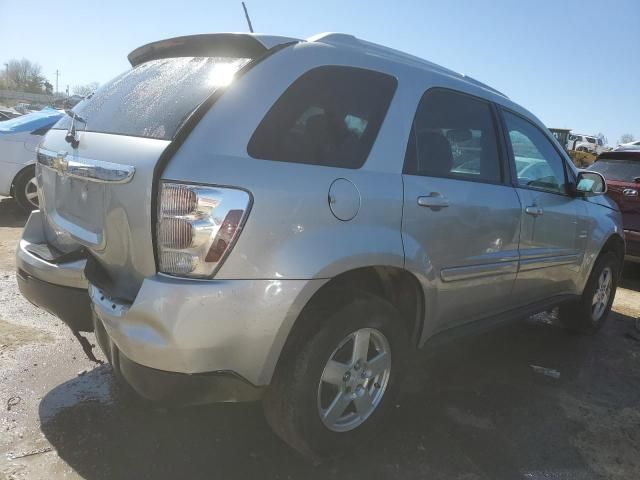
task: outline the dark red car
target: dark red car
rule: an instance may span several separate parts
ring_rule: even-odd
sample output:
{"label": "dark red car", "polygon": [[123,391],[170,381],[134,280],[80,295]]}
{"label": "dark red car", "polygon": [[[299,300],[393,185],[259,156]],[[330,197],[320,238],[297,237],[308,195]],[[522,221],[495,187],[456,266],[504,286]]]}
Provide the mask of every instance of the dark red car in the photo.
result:
{"label": "dark red car", "polygon": [[602,153],[594,164],[587,169],[596,171],[604,175],[608,188],[608,194],[619,206],[622,213],[626,246],[626,260],[640,262],[640,151],[613,151]]}

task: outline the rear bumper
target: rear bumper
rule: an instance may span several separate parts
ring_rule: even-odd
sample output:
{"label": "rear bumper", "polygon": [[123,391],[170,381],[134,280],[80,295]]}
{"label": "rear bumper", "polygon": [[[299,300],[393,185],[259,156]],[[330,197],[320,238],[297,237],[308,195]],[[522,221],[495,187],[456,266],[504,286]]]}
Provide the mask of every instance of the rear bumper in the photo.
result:
{"label": "rear bumper", "polygon": [[91,318],[90,300],[87,291],[87,281],[84,275],[85,260],[79,260],[63,263],[54,263],[47,261],[28,250],[32,245],[41,245],[44,241],[44,236],[42,228],[42,215],[40,211],[33,211],[25,226],[16,254],[17,278],[18,286],[23,296],[35,305],[58,317],[74,331],[93,331],[93,324]]}
{"label": "rear bumper", "polygon": [[180,279],[161,275],[156,275],[145,279],[133,303],[124,303],[109,297],[107,293],[90,284],[89,294],[97,323],[122,355],[134,362],[152,369],[193,375],[211,372],[233,372],[253,385],[263,386],[269,383],[282,348],[293,323],[310,297],[326,280],[214,280],[200,281]]}
{"label": "rear bumper", "polygon": [[264,389],[255,386],[232,372],[216,372],[191,375],[187,374],[164,371],[147,367],[133,361],[121,352],[113,342],[99,320],[94,316],[96,340],[114,368],[115,374],[123,378],[139,395],[148,400],[159,403],[174,405],[190,405],[220,402],[239,402],[259,400],[262,396]]}
{"label": "rear bumper", "polygon": [[[306,280],[188,280],[159,274],[145,278],[135,298],[130,304],[109,297],[108,293],[88,283],[84,273],[85,259],[64,263],[51,263],[33,253],[35,245],[47,246],[42,230],[42,216],[38,210],[31,215],[25,228],[16,258],[20,290],[31,302],[57,316],[75,330],[95,331],[107,339],[100,342],[108,358],[114,352],[126,359],[122,373],[127,380],[137,384],[142,395],[152,398],[174,395],[152,393],[159,389],[138,381],[144,371],[154,378],[174,374],[186,374],[198,385],[221,385],[223,377],[241,378],[258,387],[269,384],[281,351],[295,320],[312,295],[325,283],[326,279]],[[235,397],[228,393],[221,394],[223,398]],[[170,384],[184,381],[168,380]]]}
{"label": "rear bumper", "polygon": [[18,286],[22,295],[35,305],[59,318],[74,331],[83,331],[88,332],[93,331],[93,325],[91,318],[90,300],[86,290],[52,284],[39,279],[18,268],[16,275]]}

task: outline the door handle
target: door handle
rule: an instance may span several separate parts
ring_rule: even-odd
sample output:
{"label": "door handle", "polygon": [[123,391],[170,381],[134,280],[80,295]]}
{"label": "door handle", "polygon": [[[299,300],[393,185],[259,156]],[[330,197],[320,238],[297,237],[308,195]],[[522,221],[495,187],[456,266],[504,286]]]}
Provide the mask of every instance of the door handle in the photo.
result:
{"label": "door handle", "polygon": [[626,196],[637,197],[638,195],[638,190],[632,188],[628,188],[623,190],[623,195]]}
{"label": "door handle", "polygon": [[427,207],[433,210],[439,210],[449,206],[449,202],[447,198],[442,195],[438,192],[432,192],[427,196],[421,196],[417,198],[417,204],[423,207]]}
{"label": "door handle", "polygon": [[525,208],[525,213],[526,213],[535,217],[543,215],[544,211],[543,209],[537,206],[529,206]]}

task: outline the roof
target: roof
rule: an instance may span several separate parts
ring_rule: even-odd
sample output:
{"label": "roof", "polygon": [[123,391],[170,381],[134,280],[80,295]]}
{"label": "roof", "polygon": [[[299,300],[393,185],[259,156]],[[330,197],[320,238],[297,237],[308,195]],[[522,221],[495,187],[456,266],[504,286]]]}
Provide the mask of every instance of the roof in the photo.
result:
{"label": "roof", "polygon": [[365,53],[371,54],[401,63],[412,65],[438,73],[454,77],[471,84],[487,90],[506,98],[508,98],[505,94],[479,81],[472,77],[454,71],[429,61],[401,51],[360,39],[352,35],[339,33],[322,33],[306,39],[309,42],[317,42],[359,50]]}
{"label": "roof", "polygon": [[616,151],[612,151],[604,152],[598,156],[597,160],[611,159],[618,160],[635,160],[640,161],[640,150],[636,151]]}
{"label": "roof", "polygon": [[[132,51],[127,57],[133,67],[150,60],[165,58],[189,56],[231,56],[243,58],[257,58],[272,48],[284,44],[301,42],[302,40],[290,37],[248,33],[210,33],[176,37],[153,42],[142,46]],[[389,60],[411,65],[424,69],[456,78],[506,98],[509,98],[501,92],[473,78],[404,52],[363,40],[352,35],[340,33],[322,33],[308,38],[303,41],[324,44],[357,50],[365,54],[372,54]]]}

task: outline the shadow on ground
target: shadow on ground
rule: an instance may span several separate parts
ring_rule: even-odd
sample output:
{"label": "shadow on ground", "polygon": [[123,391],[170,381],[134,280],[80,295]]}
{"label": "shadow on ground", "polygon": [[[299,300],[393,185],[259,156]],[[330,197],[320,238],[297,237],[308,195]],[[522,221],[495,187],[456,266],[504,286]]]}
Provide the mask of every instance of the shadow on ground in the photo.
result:
{"label": "shadow on ground", "polygon": [[[120,400],[106,365],[55,388],[42,399],[39,409],[41,428],[62,459],[86,479],[269,478],[375,478],[486,479],[547,478],[595,479],[622,467],[635,479],[640,438],[631,438],[632,454],[628,455],[610,437],[595,455],[589,445],[590,434],[603,412],[638,410],[640,371],[636,355],[640,346],[624,335],[633,327],[629,318],[614,314],[599,336],[589,337],[574,336],[544,321],[529,321],[506,326],[496,331],[419,355],[406,381],[404,390],[387,431],[344,457],[313,466],[282,443],[267,427],[259,405],[223,405],[164,411],[135,406]],[[534,372],[530,364],[556,369],[561,375],[557,379]],[[639,425],[626,421],[637,433]]]}
{"label": "shadow on ground", "polygon": [[23,227],[28,218],[29,214],[23,210],[13,198],[7,197],[0,197],[0,227]]}

